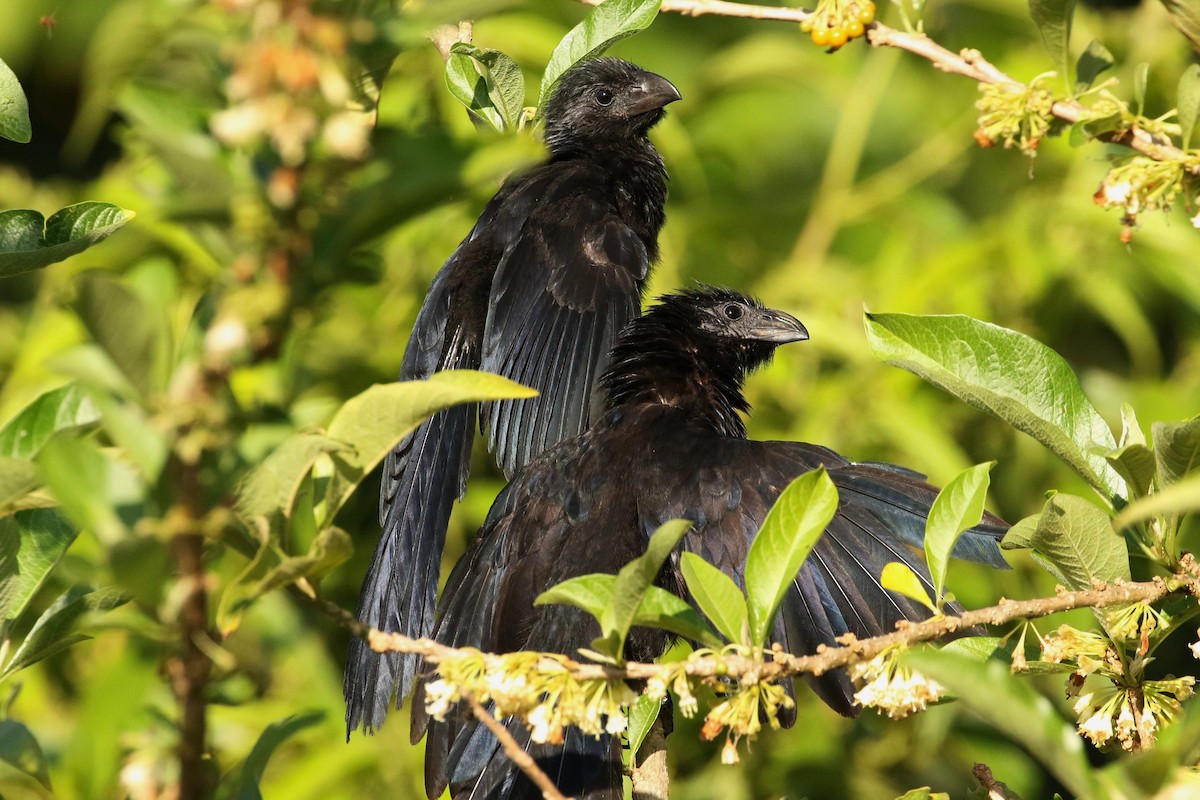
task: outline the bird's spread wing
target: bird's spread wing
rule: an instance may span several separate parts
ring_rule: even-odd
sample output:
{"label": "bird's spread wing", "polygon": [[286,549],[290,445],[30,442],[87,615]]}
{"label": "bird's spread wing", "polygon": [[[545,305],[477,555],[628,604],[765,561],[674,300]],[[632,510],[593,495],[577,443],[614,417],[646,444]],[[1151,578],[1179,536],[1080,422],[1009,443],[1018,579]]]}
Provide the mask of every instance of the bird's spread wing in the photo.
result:
{"label": "bird's spread wing", "polygon": [[621,220],[615,209],[594,199],[604,193],[590,191],[580,175],[562,170],[553,181],[539,183],[540,200],[504,251],[492,290],[483,351],[483,368],[539,390],[536,398],[487,404],[481,412],[490,447],[508,476],[553,444],[582,432],[587,425],[594,383],[604,369],[618,330],[639,312],[641,283],[648,271],[648,252],[638,235]]}
{"label": "bird's spread wing", "polygon": [[[829,449],[801,443],[761,442],[725,439],[704,444],[706,467],[691,486],[672,486],[655,510],[656,518],[643,523],[648,529],[672,517],[693,519],[697,528],[684,538],[684,547],[720,567],[743,587],[745,558],[755,534],[778,495],[794,477],[824,465],[839,492],[839,506],[835,516],[796,577],[776,620],[775,637],[789,653],[813,653],[820,644],[834,646],[836,637],[849,632],[861,638],[891,632],[899,620],[927,618],[928,610],[914,601],[883,589],[880,580],[883,566],[899,560],[913,569],[932,593],[928,570],[913,550],[922,546],[925,520],[937,492],[917,473],[887,464],[853,464]],[[979,526],[965,533],[953,555],[995,566],[1004,566],[997,544],[1007,526],[990,514]],[[857,713],[852,704],[853,690],[844,672],[838,670],[812,680],[815,690],[830,706],[844,714]],[[696,458],[683,453],[676,458]]]}

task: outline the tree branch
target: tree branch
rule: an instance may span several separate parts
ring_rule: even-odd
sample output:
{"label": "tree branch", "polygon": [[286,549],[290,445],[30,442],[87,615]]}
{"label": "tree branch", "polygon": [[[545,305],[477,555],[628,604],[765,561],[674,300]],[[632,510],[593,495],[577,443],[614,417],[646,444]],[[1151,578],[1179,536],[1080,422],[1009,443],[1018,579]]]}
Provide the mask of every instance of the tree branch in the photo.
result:
{"label": "tree branch", "polygon": [[568,800],[559,790],[532,758],[515,740],[504,725],[498,720],[472,696],[466,695],[463,699],[467,702],[474,716],[491,731],[500,743],[510,761],[524,772],[542,792],[543,796],[547,800]]}
{"label": "tree branch", "polygon": [[[924,58],[940,71],[961,75],[982,83],[1010,86],[1017,91],[1026,86],[989,63],[978,50],[966,49],[957,54],[947,49],[923,34],[902,32],[876,21],[866,27],[866,39],[873,47],[894,47]],[[803,9],[736,3],[723,0],[663,0],[659,11],[687,16],[711,15],[793,23],[797,24],[811,18],[814,13]],[[1099,134],[1096,139],[1130,148],[1158,161],[1179,161],[1186,153],[1161,136],[1136,126]],[[1088,109],[1074,99],[1055,102],[1051,114],[1072,125],[1089,117]],[[1200,174],[1200,161],[1186,167],[1195,174]],[[578,0],[587,5],[597,5],[603,0]]]}

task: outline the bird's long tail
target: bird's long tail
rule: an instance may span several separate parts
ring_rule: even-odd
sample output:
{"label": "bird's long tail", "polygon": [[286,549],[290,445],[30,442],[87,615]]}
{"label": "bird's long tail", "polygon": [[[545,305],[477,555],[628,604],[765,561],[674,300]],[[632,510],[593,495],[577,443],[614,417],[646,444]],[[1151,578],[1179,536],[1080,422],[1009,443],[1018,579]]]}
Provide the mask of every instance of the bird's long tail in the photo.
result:
{"label": "bird's long tail", "polygon": [[[406,438],[385,462],[380,508],[382,532],[361,591],[358,616],[363,623],[388,632],[396,632],[415,638],[433,634],[435,602],[443,547],[452,505],[464,490],[476,409],[469,404],[439,412]],[[371,734],[385,719],[394,692],[398,709],[411,690],[420,657],[397,653],[377,654],[357,637],[351,640],[344,680],[347,734],[359,727]]]}

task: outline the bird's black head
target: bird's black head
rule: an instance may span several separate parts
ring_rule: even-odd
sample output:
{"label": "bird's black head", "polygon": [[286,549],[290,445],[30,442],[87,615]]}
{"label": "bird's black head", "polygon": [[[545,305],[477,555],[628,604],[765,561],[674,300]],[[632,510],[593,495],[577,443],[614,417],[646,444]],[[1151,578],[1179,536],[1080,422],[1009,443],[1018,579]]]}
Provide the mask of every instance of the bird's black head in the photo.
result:
{"label": "bird's black head", "polygon": [[625,326],[612,353],[612,363],[602,379],[609,407],[646,402],[690,407],[711,421],[715,429],[728,435],[745,435],[745,429],[736,412],[749,410],[741,390],[746,374],[768,362],[779,344],[809,339],[807,330],[799,320],[784,312],[764,307],[762,303],[744,294],[716,287],[703,287],[661,297],[658,304]]}
{"label": "bird's black head", "polygon": [[665,115],[664,106],[681,98],[673,84],[661,76],[619,59],[607,57],[586,60],[563,74],[545,109],[545,139],[552,151],[588,142],[611,142],[641,137]]}

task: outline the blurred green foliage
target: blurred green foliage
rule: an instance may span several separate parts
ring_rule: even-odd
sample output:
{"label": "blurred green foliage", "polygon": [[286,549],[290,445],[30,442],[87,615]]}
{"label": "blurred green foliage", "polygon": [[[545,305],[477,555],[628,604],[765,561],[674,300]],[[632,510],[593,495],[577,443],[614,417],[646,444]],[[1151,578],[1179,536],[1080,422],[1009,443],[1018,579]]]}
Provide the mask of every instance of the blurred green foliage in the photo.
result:
{"label": "blurred green foliage", "polygon": [[[74,607],[87,641],[44,659],[1,684],[7,740],[36,743],[0,757],[0,796],[74,798],[153,797],[174,778],[177,709],[163,661],[171,656],[181,596],[164,530],[175,489],[171,463],[195,464],[197,508],[212,525],[205,563],[214,597],[245,573],[254,546],[218,513],[252,469],[292,434],[327,425],[346,400],[395,375],[413,318],[431,278],[507,173],[541,156],[531,138],[478,131],[446,87],[441,56],[424,36],[437,25],[473,17],[475,45],[507,52],[522,69],[529,105],[555,45],[588,9],[572,2],[278,2],[272,0],[9,0],[0,7],[0,54],[29,97],[31,143],[0,142],[0,208],[52,212],[87,199],[111,203],[138,216],[108,240],[67,261],[0,282],[0,422],[74,378],[97,388],[52,426],[47,448],[1,455],[32,459],[69,518],[84,529],[43,584],[31,586],[5,637],[19,642],[60,597],[87,587],[119,587],[129,602],[107,613],[108,595]],[[1200,240],[1182,212],[1144,217],[1130,247],[1120,243],[1118,217],[1090,202],[1114,149],[1047,139],[1034,158],[974,145],[975,87],[906,54],[854,44],[828,57],[793,25],[663,14],[612,52],[671,78],[684,96],[653,134],[673,177],[654,294],[696,280],[748,289],[805,320],[813,341],[787,350],[750,384],[752,435],[818,441],[858,459],[885,459],[920,469],[942,484],[974,462],[997,460],[990,480],[995,511],[1013,521],[1040,510],[1048,488],[1088,493],[1084,483],[1033,441],[870,355],[861,312],[962,313],[1027,333],[1066,356],[1114,431],[1126,401],[1148,422],[1194,416],[1200,391]],[[421,748],[410,746],[403,714],[376,736],[343,743],[341,669],[348,633],[287,593],[272,592],[246,608],[237,632],[210,647],[209,741],[231,797],[260,773],[263,797],[421,796]],[[922,784],[961,797],[977,760],[1025,797],[1049,796],[1057,785],[1026,751],[954,703],[897,723],[870,714],[848,722],[802,692],[795,729],[761,736],[740,768],[722,768],[689,721],[671,738],[676,797],[700,800],[770,797],[888,798]],[[1149,63],[1146,116],[1165,113],[1193,53],[1158,4],[1075,15],[1074,52],[1096,37],[1112,52],[1127,101],[1139,62]],[[927,6],[924,31],[950,48],[973,47],[1022,81],[1054,67],[1023,4],[968,0]],[[372,476],[336,515],[355,546],[351,559],[319,576],[322,596],[352,609],[378,529]],[[1052,593],[1053,580],[1021,553],[1008,575],[956,563],[947,583],[966,606]],[[502,479],[478,453],[471,490],[454,517],[445,559],[448,566],[480,523]],[[1159,650],[1161,671],[1194,671],[1185,647]],[[31,506],[11,522],[63,528],[57,513]],[[311,551],[302,525],[279,545],[290,555]]]}

